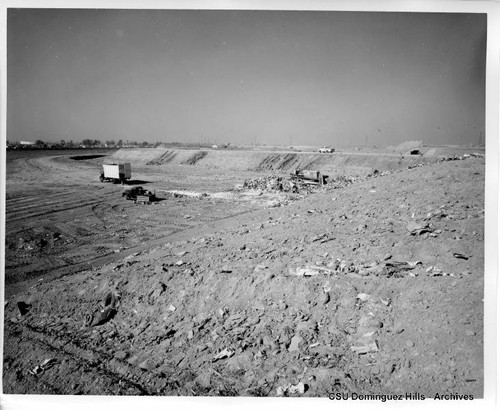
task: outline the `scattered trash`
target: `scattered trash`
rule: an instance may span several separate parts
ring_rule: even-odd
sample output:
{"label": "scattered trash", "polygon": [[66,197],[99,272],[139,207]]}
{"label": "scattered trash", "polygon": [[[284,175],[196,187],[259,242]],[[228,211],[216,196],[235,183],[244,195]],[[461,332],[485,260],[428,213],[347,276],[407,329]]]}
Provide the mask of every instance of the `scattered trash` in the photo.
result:
{"label": "scattered trash", "polygon": [[177,266],[181,266],[185,263],[181,260],[178,261],[174,264]]}
{"label": "scattered trash", "polygon": [[171,304],[170,304],[168,308],[169,311],[174,312],[176,309],[176,307]]}
{"label": "scattered trash", "polygon": [[107,322],[115,316],[119,303],[121,297],[118,292],[109,292],[106,296],[102,308],[96,312],[89,318],[89,315],[86,316],[85,323],[88,326],[98,326],[103,324]]}
{"label": "scattered trash", "polygon": [[21,315],[22,316],[26,315],[31,309],[31,304],[29,304],[23,301],[19,301],[17,304],[19,311]]}
{"label": "scattered trash", "polygon": [[325,293],[329,293],[332,289],[329,281],[327,281],[323,286],[323,292]]}
{"label": "scattered trash", "polygon": [[407,271],[413,270],[417,266],[422,264],[422,262],[418,261],[403,262],[393,261],[384,262],[386,263],[383,269],[384,274],[388,277],[403,277]]}
{"label": "scattered trash", "polygon": [[428,224],[424,224],[418,223],[414,221],[410,221],[407,225],[406,227],[408,231],[409,231],[411,235],[422,235],[423,233],[432,232],[432,230],[429,226]]}
{"label": "scattered trash", "polygon": [[49,359],[47,359],[39,365],[37,365],[34,369],[27,371],[31,374],[36,376],[42,373],[46,370],[54,366],[57,362],[57,360],[53,358]]}
{"label": "scattered trash", "polygon": [[[328,262],[327,266],[309,265],[305,267],[289,268],[289,275],[294,276],[313,276],[321,274],[328,275],[334,275],[343,274],[349,277],[356,278],[364,278],[370,275],[378,276],[384,274],[388,277],[403,277],[407,271],[412,270],[423,263],[420,261],[410,261],[406,262],[390,261],[385,261],[381,263],[374,262],[368,263],[352,262],[336,259],[336,260]],[[417,276],[415,274],[411,276]]]}
{"label": "scattered trash", "polygon": [[365,293],[361,293],[357,295],[357,298],[363,302],[365,302],[369,300],[370,299],[370,295],[369,295]]}
{"label": "scattered trash", "polygon": [[379,350],[376,342],[374,341],[370,343],[362,346],[352,346],[351,349],[354,353],[361,354],[359,355],[364,354],[376,352]]}
{"label": "scattered trash", "polygon": [[430,266],[426,269],[426,273],[427,273],[431,276],[446,276],[447,274],[445,273],[439,268],[435,266]]}
{"label": "scattered trash", "polygon": [[227,348],[226,348],[216,355],[212,360],[212,362],[215,362],[222,359],[229,358],[233,356],[235,352],[233,349]]}
{"label": "scattered trash", "polygon": [[295,276],[306,276],[304,277],[314,276],[320,274],[320,270],[319,269],[315,269],[308,267],[304,268],[300,268],[292,269],[294,268],[289,268],[289,274]]}
{"label": "scattered trash", "polygon": [[455,252],[454,254],[453,252],[453,255],[455,258],[467,260],[469,259],[469,257],[463,254]]}
{"label": "scattered trash", "polygon": [[279,177],[275,175],[268,175],[270,176],[246,180],[245,180],[243,184],[243,188],[248,189],[267,191],[282,191],[286,189],[286,185],[283,185],[283,181],[282,177]]}
{"label": "scattered trash", "polygon": [[304,394],[305,390],[305,386],[303,382],[300,382],[295,385],[293,385],[290,383],[278,387],[277,390],[277,396],[282,396],[287,397],[285,396],[300,394]]}

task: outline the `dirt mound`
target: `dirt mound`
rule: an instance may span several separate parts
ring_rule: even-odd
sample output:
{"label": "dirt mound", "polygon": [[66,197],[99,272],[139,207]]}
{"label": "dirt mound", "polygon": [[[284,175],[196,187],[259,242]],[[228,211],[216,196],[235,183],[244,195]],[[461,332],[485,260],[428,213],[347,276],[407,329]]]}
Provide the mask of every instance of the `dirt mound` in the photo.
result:
{"label": "dirt mound", "polygon": [[[349,183],[342,189],[317,193],[284,207],[258,210],[165,237],[161,243],[104,266],[46,283],[42,282],[8,300],[5,309],[4,388],[5,393],[195,395],[229,396],[267,396],[288,395],[316,397],[336,393],[404,394],[412,391],[433,398],[436,393],[472,394],[478,399],[483,393],[484,158],[468,157],[461,161],[444,161]],[[184,209],[204,202],[205,198],[183,198]]]}
{"label": "dirt mound", "polygon": [[166,151],[159,156],[147,162],[146,165],[160,165],[167,164],[173,161],[177,155],[177,151]]}
{"label": "dirt mound", "polygon": [[206,151],[201,151],[197,152],[189,158],[183,162],[183,164],[188,165],[194,165],[199,161],[206,157],[208,154],[208,152]]}

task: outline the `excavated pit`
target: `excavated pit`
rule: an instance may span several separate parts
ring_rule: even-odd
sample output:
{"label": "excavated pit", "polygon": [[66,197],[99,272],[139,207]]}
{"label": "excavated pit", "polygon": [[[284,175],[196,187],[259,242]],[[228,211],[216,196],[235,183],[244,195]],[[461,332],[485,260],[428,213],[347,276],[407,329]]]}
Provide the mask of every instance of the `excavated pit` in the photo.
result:
{"label": "excavated pit", "polygon": [[[295,161],[332,168],[342,164],[353,173],[378,169],[377,175],[313,193],[275,208],[214,195],[169,197],[155,206],[134,205],[121,198],[119,187],[89,181],[99,162],[71,167],[67,162],[44,159],[8,164],[7,239],[8,282],[6,288],[3,385],[5,393],[33,394],[255,396],[325,397],[330,393],[402,394],[417,391],[431,399],[437,393],[483,394],[484,158],[477,157],[397,168],[399,158],[389,158],[385,168],[396,167],[386,174],[379,156],[323,157],[315,154],[233,153],[211,151],[189,167],[184,163],[199,151],[180,150],[167,164],[147,167],[145,163],[166,154],[160,149],[137,157],[139,175],[159,187],[179,167],[185,188],[206,189],[209,178],[234,178],[237,168],[242,180],[272,156],[277,167],[293,168]],[[114,153],[116,161],[132,157],[131,151]],[[74,189],[61,198],[61,189]],[[29,276],[29,263],[38,275]],[[20,256],[27,265],[15,266]],[[219,168],[210,168],[219,160]]]}

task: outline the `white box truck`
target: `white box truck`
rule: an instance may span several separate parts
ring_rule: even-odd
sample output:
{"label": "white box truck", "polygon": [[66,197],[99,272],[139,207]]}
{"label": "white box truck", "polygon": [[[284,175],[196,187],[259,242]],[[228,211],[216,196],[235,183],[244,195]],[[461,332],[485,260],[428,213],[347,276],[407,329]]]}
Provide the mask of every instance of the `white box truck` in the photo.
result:
{"label": "white box truck", "polygon": [[103,164],[102,167],[103,168],[100,175],[100,182],[108,181],[112,181],[115,183],[120,183],[123,185],[125,181],[131,179],[131,163],[125,163],[121,164]]}

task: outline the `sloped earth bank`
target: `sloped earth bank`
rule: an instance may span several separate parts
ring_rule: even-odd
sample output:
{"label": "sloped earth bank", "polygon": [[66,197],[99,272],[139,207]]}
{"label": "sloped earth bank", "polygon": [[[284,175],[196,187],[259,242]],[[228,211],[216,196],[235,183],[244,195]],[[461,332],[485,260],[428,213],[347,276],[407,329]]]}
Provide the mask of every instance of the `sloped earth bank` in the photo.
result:
{"label": "sloped earth bank", "polygon": [[[49,281],[42,281],[7,298],[5,308],[4,393],[150,395],[326,396],[330,393],[419,393],[431,398],[436,394],[472,394],[476,399],[483,395],[484,167],[484,158],[469,158],[462,161],[441,162],[365,180],[340,189],[316,193],[282,207],[259,209],[169,233],[166,238],[114,262]],[[183,197],[186,213],[204,198]]]}
{"label": "sloped earth bank", "polygon": [[164,165],[198,165],[205,169],[220,170],[279,172],[289,172],[298,168],[303,169],[319,169],[325,174],[339,176],[367,175],[375,169],[382,171],[399,169],[423,163],[433,163],[440,159],[434,155],[427,157],[389,153],[358,152],[354,151],[346,152],[336,152],[329,154],[320,154],[316,152],[296,152],[272,150],[263,151],[249,150],[208,150],[182,149],[170,150],[159,148],[153,149],[121,149],[117,151],[110,157],[109,161],[130,162],[136,166],[147,165],[160,168]]}

